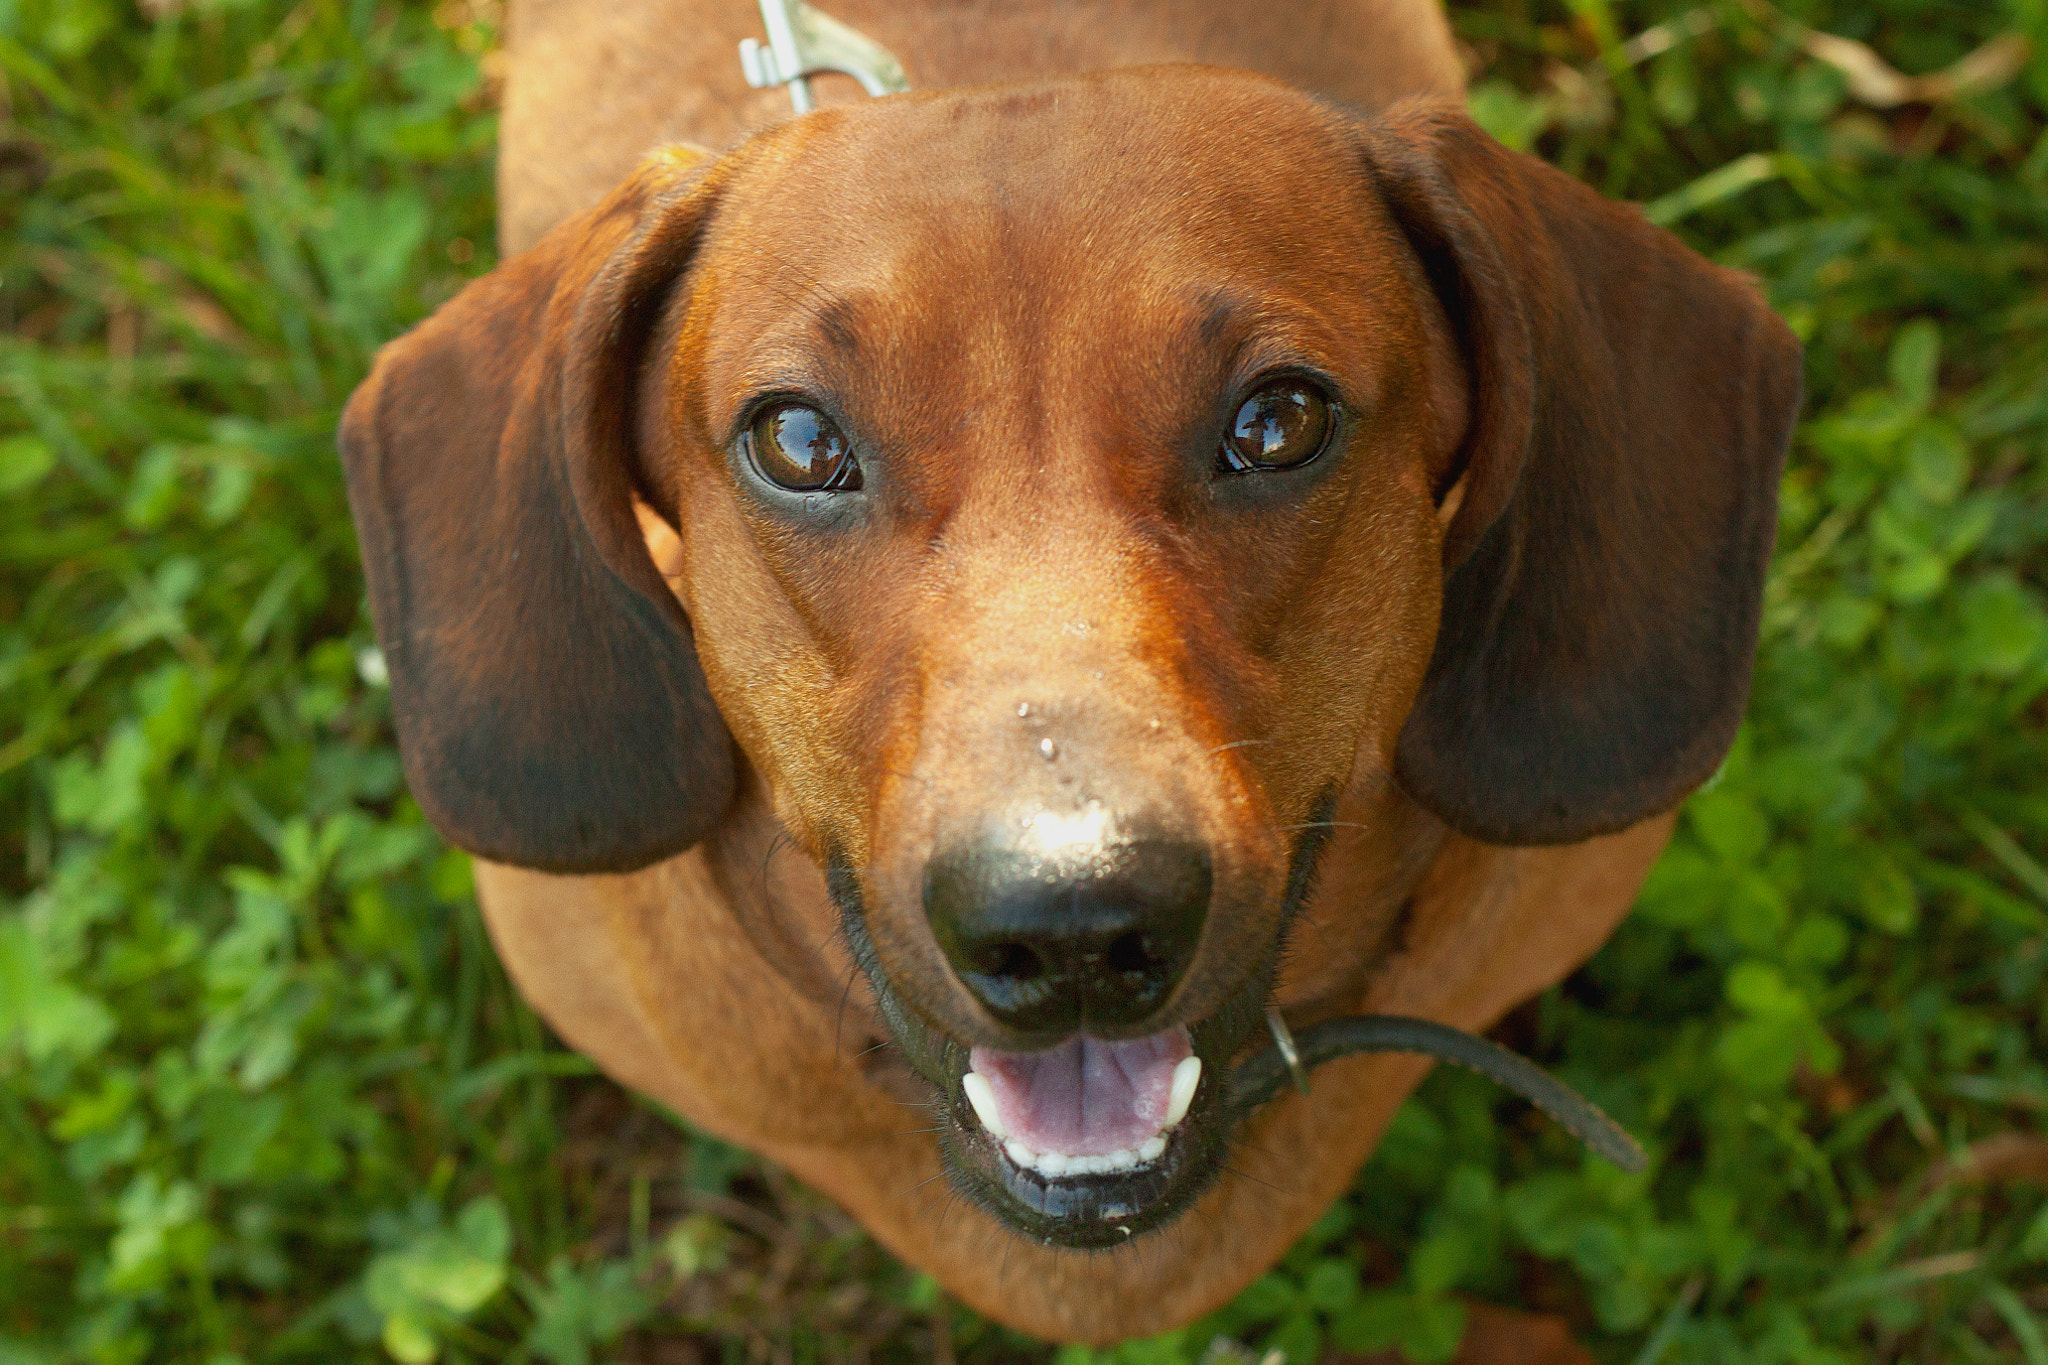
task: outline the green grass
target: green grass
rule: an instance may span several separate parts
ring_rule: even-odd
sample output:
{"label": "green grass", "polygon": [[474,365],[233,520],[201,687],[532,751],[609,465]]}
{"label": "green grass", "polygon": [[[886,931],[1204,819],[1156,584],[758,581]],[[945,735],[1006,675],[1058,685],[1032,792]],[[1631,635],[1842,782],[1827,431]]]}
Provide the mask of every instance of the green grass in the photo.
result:
{"label": "green grass", "polygon": [[[938,1299],[821,1199],[625,1097],[552,1039],[509,990],[483,936],[466,875],[402,792],[330,432],[371,351],[491,264],[492,6],[205,0],[135,9],[110,0],[0,0],[0,1053],[0,1362],[657,1359],[659,1338],[689,1333],[708,1359],[1050,1359]],[[2048,4],[1799,3],[1790,12],[1918,75],[2015,30],[2040,54],[2010,78],[1938,106],[1866,107],[1762,4],[1505,0],[1458,12],[1488,126],[1671,223],[1701,250],[1757,273],[1808,344],[1809,412],[1794,446],[1751,721],[1615,941],[1568,984],[1508,1020],[1504,1036],[1576,1082],[1650,1142],[1652,1170],[1624,1178],[1477,1081],[1440,1072],[1405,1110],[1351,1195],[1270,1275],[1218,1318],[1174,1337],[1062,1361],[1193,1362],[1218,1330],[1306,1363],[1327,1343],[1441,1360],[1468,1296],[1565,1314],[1605,1362],[2048,1361],[2048,1059]]]}

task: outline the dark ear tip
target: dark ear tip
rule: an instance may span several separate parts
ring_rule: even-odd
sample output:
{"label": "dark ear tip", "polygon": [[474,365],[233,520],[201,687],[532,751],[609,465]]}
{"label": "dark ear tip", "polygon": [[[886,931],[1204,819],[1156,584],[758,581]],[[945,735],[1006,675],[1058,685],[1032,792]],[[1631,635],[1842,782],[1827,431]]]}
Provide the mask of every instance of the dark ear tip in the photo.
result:
{"label": "dark ear tip", "polygon": [[[1404,792],[1459,833],[1483,843],[1510,847],[1567,845],[1617,833],[1674,810],[1710,780],[1725,759],[1745,711],[1749,670],[1745,661],[1730,704],[1673,751],[1649,744],[1635,756],[1638,773],[1623,775],[1626,760],[1618,754],[1577,764],[1549,749],[1517,754],[1519,761],[1503,761],[1498,751],[1479,763],[1411,721],[1398,746],[1394,778]],[[1517,737],[1502,734],[1496,740],[1503,748]],[[1503,773],[1517,773],[1521,780],[1503,779]]]}
{"label": "dark ear tip", "polygon": [[722,725],[674,743],[675,763],[640,773],[602,772],[602,762],[576,752],[513,754],[490,753],[466,738],[444,743],[400,733],[400,746],[408,787],[432,826],[449,844],[490,861],[559,875],[616,874],[638,871],[681,854],[706,838],[722,819],[733,798],[737,783],[731,741]]}

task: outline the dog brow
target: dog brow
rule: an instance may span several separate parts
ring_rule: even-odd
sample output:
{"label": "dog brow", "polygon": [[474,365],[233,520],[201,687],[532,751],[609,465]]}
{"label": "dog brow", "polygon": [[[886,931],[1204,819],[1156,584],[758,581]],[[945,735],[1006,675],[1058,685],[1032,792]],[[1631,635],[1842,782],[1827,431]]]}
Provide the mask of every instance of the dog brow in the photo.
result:
{"label": "dog brow", "polygon": [[814,306],[814,328],[832,348],[843,355],[850,355],[857,347],[857,335],[854,324],[856,311],[849,302],[842,298],[833,298]]}
{"label": "dog brow", "polygon": [[1220,344],[1226,337],[1233,321],[1252,309],[1251,301],[1238,292],[1221,288],[1208,291],[1197,302],[1195,310],[1197,318],[1194,330],[1201,345],[1205,348],[1212,348]]}

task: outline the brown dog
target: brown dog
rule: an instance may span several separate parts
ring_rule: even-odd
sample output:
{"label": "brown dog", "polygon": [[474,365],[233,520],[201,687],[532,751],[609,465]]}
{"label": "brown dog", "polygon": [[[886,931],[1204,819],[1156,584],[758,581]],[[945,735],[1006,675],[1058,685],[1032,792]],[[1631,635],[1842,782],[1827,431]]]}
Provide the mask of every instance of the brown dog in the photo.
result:
{"label": "brown dog", "polygon": [[789,119],[714,157],[657,142],[735,143],[783,98],[746,92],[729,54],[755,20],[742,0],[515,5],[502,169],[508,261],[385,352],[349,407],[341,438],[412,791],[447,837],[478,854],[478,889],[498,947],[529,1000],[615,1077],[799,1173],[976,1309],[1041,1336],[1102,1342],[1183,1324],[1257,1277],[1346,1185],[1427,1063],[1412,1056],[1350,1058],[1241,1122],[1227,1084],[1276,999],[1294,1026],[1366,1010],[1481,1028],[1585,959],[1613,929],[1670,830],[1669,812],[1721,759],[1745,699],[1779,466],[1798,397],[1799,349],[1748,284],[1538,162],[1496,146],[1450,105],[1389,100],[1459,89],[1442,12],[1426,0],[1324,6],[1046,3],[835,11],[903,55],[919,92]]}

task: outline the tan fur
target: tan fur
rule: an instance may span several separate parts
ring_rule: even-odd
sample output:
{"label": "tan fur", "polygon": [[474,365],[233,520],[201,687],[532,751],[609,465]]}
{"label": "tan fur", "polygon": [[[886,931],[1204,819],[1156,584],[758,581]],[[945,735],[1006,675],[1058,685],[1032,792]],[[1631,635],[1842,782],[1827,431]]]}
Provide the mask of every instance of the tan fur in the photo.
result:
{"label": "tan fur", "polygon": [[[707,792],[688,851],[627,874],[561,876],[479,859],[477,890],[494,942],[523,993],[573,1047],[708,1131],[771,1157],[844,1205],[894,1251],[983,1313],[1046,1338],[1101,1342],[1174,1328],[1254,1280],[1345,1188],[1428,1063],[1384,1054],[1335,1062],[1245,1123],[1237,1167],[1173,1224],[1133,1247],[1086,1253],[1030,1245],[946,1191],[935,1140],[903,1102],[929,1093],[888,1050],[819,866],[835,855],[858,874],[880,966],[925,1023],[964,1043],[1019,1045],[955,980],[924,921],[919,880],[930,859],[1018,793],[1167,812],[1214,854],[1216,887],[1198,955],[1156,1025],[1211,1018],[1276,939],[1296,837],[1335,792],[1331,836],[1278,977],[1278,999],[1296,1027],[1355,1011],[1417,1015],[1475,1031],[1568,974],[1612,932],[1671,831],[1670,814],[1578,825],[1620,832],[1559,847],[1497,847],[1456,832],[1394,779],[1443,769],[1444,754],[1398,748],[1426,681],[1453,566],[1514,501],[1533,378],[1488,376],[1489,346],[1524,323],[1504,268],[1479,266],[1470,301],[1501,310],[1484,338],[1447,313],[1396,213],[1449,214],[1414,168],[1437,154],[1464,176],[1537,300],[1577,298],[1587,259],[1657,287],[1529,314],[1601,362],[1630,403],[1690,372],[1660,354],[1624,375],[1605,336],[1661,321],[1695,288],[1742,326],[1764,312],[1740,285],[1564,179],[1427,110],[1369,135],[1308,94],[1375,109],[1404,94],[1459,95],[1459,65],[1436,1],[826,5],[900,54],[919,90],[1173,61],[1240,67],[1271,80],[1190,67],[902,98],[785,123],[786,95],[745,90],[732,49],[758,22],[750,0],[514,0],[499,186],[507,265],[390,349],[351,405],[342,436],[415,785],[459,761],[487,771],[463,731],[508,714],[509,774],[533,772],[561,698],[626,698],[641,709],[602,739],[625,766],[643,729],[697,704],[686,793]],[[1230,514],[1186,504],[1174,426],[1239,379],[1176,368],[1212,324],[1358,386],[1347,463],[1288,503]],[[839,387],[897,450],[885,509],[856,536],[810,535],[733,486],[725,447],[763,376],[831,374],[832,308],[854,319]],[[1711,543],[1723,504],[1767,527],[1741,490],[1774,476],[1679,460],[1681,479],[1524,571]],[[492,850],[554,790],[499,792],[481,777],[421,795],[437,822]],[[1485,1314],[1462,1361],[1568,1361],[1569,1346]],[[1598,653],[1644,632],[1573,579],[1567,598]],[[549,592],[582,652],[516,678]],[[1537,471],[1567,492],[1549,506],[1597,503],[1612,479],[1574,466]],[[668,615],[658,649],[654,625],[604,635],[635,588]],[[1679,791],[1732,726],[1732,712],[1697,732]],[[632,866],[629,840],[580,864],[541,848],[539,866]],[[1574,431],[1634,422],[1607,394]],[[1466,252],[1481,230],[1455,214],[1432,228]],[[1060,761],[1041,761],[1030,715],[1059,735]],[[554,534],[537,567],[503,541]],[[768,128],[712,167],[676,139],[719,151]],[[1699,518],[1668,538],[1654,516]]]}

